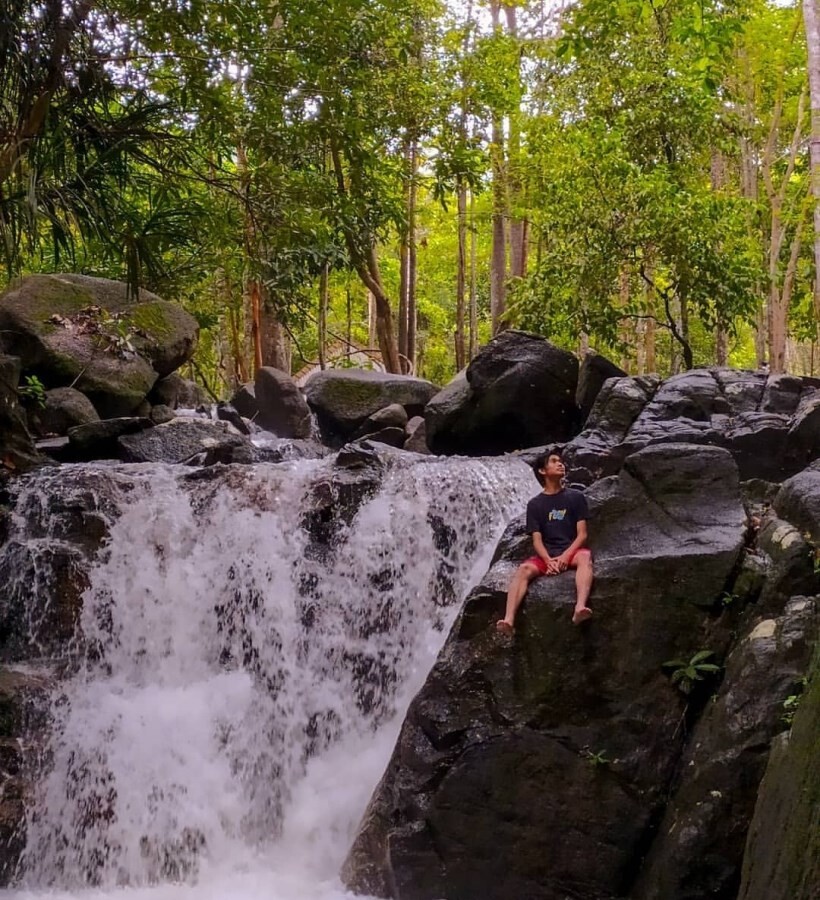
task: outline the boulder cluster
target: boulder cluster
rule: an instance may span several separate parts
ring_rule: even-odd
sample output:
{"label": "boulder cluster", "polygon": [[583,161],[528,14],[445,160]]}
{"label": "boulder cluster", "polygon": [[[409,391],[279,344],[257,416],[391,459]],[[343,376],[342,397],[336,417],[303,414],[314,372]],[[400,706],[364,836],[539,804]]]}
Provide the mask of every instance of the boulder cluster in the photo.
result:
{"label": "boulder cluster", "polygon": [[[570,481],[586,490],[595,567],[591,622],[572,626],[573,575],[539,579],[530,589],[511,640],[495,633],[510,576],[531,548],[523,517],[509,524],[487,573],[469,594],[430,675],[408,710],[392,758],[369,804],[342,873],[351,890],[398,900],[529,898],[536,900],[807,900],[820,896],[820,745],[820,379],[715,368],[695,369],[667,379],[628,376],[597,353],[579,359],[538,336],[509,330],[494,339],[442,390],[424,379],[353,369],[316,372],[302,388],[286,373],[264,367],[230,399],[196,418],[178,412],[203,400],[175,371],[193,352],[197,327],[180,309],[147,294],[129,302],[123,285],[72,276],[34,276],[0,298],[0,459],[6,468],[25,469],[49,456],[60,461],[111,458],[129,462],[245,463],[338,452],[333,476],[317,485],[309,527],[320,542],[336,532],[335,518],[371,492],[382,458],[409,459],[408,453],[470,456],[518,453],[526,462],[556,443],[563,447]],[[49,634],[69,639],[82,587],[67,561],[62,602],[49,603]],[[97,511],[72,503],[54,515],[75,517],[84,540],[101,541]],[[244,468],[192,470],[191,479],[233,477]],[[9,606],[0,624],[12,638],[19,611]],[[19,685],[0,683],[0,696],[21,696]]]}

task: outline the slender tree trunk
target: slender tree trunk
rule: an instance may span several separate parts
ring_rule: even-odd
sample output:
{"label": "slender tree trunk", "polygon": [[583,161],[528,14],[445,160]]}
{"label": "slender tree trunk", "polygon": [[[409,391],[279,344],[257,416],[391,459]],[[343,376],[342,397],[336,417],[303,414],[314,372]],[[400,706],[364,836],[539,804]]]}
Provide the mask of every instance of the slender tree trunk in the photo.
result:
{"label": "slender tree trunk", "polygon": [[[376,333],[383,362],[386,370],[392,373],[401,373],[401,367],[390,302],[384,287],[379,268],[374,236],[369,235],[370,245],[363,246],[364,240],[362,234],[355,234],[349,229],[345,229],[344,238],[351,261],[364,286],[371,292],[374,301],[376,320]],[[341,149],[337,143],[331,141],[330,152],[339,195],[343,197],[349,197],[346,181]]]}
{"label": "slender tree trunk", "polygon": [[[507,255],[505,218],[508,205],[507,198],[506,170],[504,154],[504,136],[501,115],[493,110],[492,121],[490,154],[492,166],[493,195],[491,269],[490,286],[490,297],[492,328],[493,336],[503,328],[502,320],[506,306]],[[491,11],[494,33],[501,33],[499,0],[491,0]]]}
{"label": "slender tree trunk", "polygon": [[[679,302],[679,330],[684,342],[688,345],[690,344],[690,321],[688,300],[685,295],[680,297]],[[691,361],[686,367],[691,369]]]}
{"label": "slender tree trunk", "polygon": [[636,375],[644,375],[646,372],[646,334],[647,320],[642,318],[637,320],[635,329],[636,333],[636,341],[635,345],[636,355]]}
{"label": "slender tree trunk", "polygon": [[477,240],[475,206],[475,195],[471,189],[470,194],[470,266],[469,309],[469,355],[470,359],[474,358],[478,351],[477,299]]}
{"label": "slender tree trunk", "polygon": [[[458,253],[456,283],[456,319],[455,342],[456,369],[460,371],[468,362],[468,351],[465,320],[466,316],[467,258],[467,181],[463,174],[459,174],[457,181],[457,211]],[[461,143],[466,147],[468,138],[468,127],[469,81],[467,68],[463,66],[460,73],[461,87],[461,107],[459,117],[459,134]],[[468,0],[466,13],[464,39],[462,43],[462,60],[468,60],[471,31],[473,23],[473,0]],[[471,306],[470,313],[470,348],[472,345],[473,323]]]}
{"label": "slender tree trunk", "polygon": [[404,199],[405,205],[406,223],[401,235],[400,248],[399,294],[398,313],[398,350],[401,355],[408,357],[408,317],[410,237],[411,228],[410,224],[412,195],[413,166],[412,159],[412,139],[408,136],[406,140],[403,155],[405,179]]}
{"label": "slender tree trunk", "polygon": [[229,379],[232,389],[234,389],[248,380],[247,367],[239,335],[238,316],[238,311],[230,278],[226,269],[220,268],[215,276],[220,289],[227,317],[230,365]]}
{"label": "slender tree trunk", "polygon": [[652,287],[653,281],[653,269],[651,259],[647,259],[644,265],[643,300],[642,305],[644,314],[647,318],[643,320],[645,324],[643,335],[643,357],[645,373],[657,373],[656,343],[656,321],[654,317],[656,309],[656,296]]}
{"label": "slender tree trunk", "polygon": [[[622,353],[620,362],[620,366],[623,370],[628,372],[630,369],[630,357],[629,350],[632,343],[631,339],[631,332],[632,320],[625,317],[620,320],[618,331],[620,342],[622,346]],[[630,298],[630,289],[629,270],[625,264],[621,270],[619,278],[619,304],[624,310],[628,306]]]}
{"label": "slender tree trunk", "polygon": [[329,295],[329,275],[327,263],[324,265],[320,278],[319,289],[318,322],[318,358],[321,371],[326,368],[327,362],[326,356],[327,352],[327,315]]}
{"label": "slender tree trunk", "polygon": [[373,348],[377,346],[378,340],[376,330],[376,310],[375,299],[371,291],[367,291],[368,323],[368,348]]}
{"label": "slender tree trunk", "polygon": [[[728,331],[725,323],[719,315],[715,331],[715,362],[717,366],[726,366],[728,362]],[[718,193],[725,185],[725,160],[719,150],[713,150],[711,161],[711,185],[713,192]]]}
{"label": "slender tree trunk", "polygon": [[807,49],[810,95],[810,152],[811,190],[814,201],[813,210],[815,276],[814,281],[814,304],[816,337],[820,337],[820,16],[818,12],[817,0],[803,0],[803,12]]}
{"label": "slender tree trunk", "polygon": [[[522,278],[526,276],[527,262],[527,244],[528,222],[519,212],[524,206],[521,172],[521,112],[519,99],[509,118],[508,162],[507,183],[507,213],[509,221],[510,261],[510,275],[514,278]],[[517,7],[510,4],[504,6],[508,34],[517,41],[518,37]],[[517,89],[516,93],[520,95],[520,61],[514,72]]]}
{"label": "slender tree trunk", "polygon": [[[416,220],[418,187],[417,183],[418,147],[414,139],[411,149],[411,170],[412,178],[410,186],[410,200],[408,210],[409,243],[408,254],[407,305],[407,345],[406,356],[410,370],[415,370],[417,333],[417,231]],[[404,367],[398,370],[403,371]]]}
{"label": "slender tree trunk", "polygon": [[264,365],[261,335],[262,330],[261,311],[261,301],[259,285],[258,281],[252,280],[249,284],[249,292],[251,312],[251,336],[253,349],[254,363],[254,373]]}
{"label": "slender tree trunk", "polygon": [[[346,333],[347,355],[349,361],[352,342],[352,298],[349,281],[345,287],[346,299]],[[370,314],[369,294],[368,296],[368,323]]]}
{"label": "slender tree trunk", "polygon": [[455,343],[456,369],[460,371],[466,364],[465,327],[465,307],[467,256],[467,187],[463,178],[459,178],[457,186],[458,242],[458,253],[456,283],[456,318]]}
{"label": "slender tree trunk", "polygon": [[[786,231],[786,224],[790,218],[788,207],[791,201],[787,198],[787,191],[795,166],[803,136],[806,96],[805,88],[801,93],[798,103],[796,120],[789,148],[785,158],[786,165],[782,168],[783,154],[779,153],[777,145],[783,111],[784,73],[781,65],[778,77],[774,109],[768,135],[762,156],[761,170],[770,208],[770,225],[767,250],[768,256],[768,304],[767,317],[770,372],[779,373],[785,372],[788,307],[783,304],[784,281],[781,277],[781,254]],[[799,8],[790,35],[790,44],[795,39],[800,23]],[[776,186],[774,176],[782,171],[780,179]]]}
{"label": "slender tree trunk", "polygon": [[657,365],[656,342],[656,323],[654,319],[646,319],[645,344],[645,364],[647,373],[656,373],[658,369]]}

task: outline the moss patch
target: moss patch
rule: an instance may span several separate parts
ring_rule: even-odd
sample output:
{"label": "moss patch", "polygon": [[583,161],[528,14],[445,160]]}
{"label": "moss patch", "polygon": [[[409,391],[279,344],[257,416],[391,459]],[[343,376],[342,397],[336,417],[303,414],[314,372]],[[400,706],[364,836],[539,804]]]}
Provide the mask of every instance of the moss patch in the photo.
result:
{"label": "moss patch", "polygon": [[144,332],[150,337],[157,339],[167,338],[173,334],[175,329],[172,319],[173,306],[165,301],[156,301],[147,303],[141,303],[134,307],[127,315],[127,319],[135,328]]}

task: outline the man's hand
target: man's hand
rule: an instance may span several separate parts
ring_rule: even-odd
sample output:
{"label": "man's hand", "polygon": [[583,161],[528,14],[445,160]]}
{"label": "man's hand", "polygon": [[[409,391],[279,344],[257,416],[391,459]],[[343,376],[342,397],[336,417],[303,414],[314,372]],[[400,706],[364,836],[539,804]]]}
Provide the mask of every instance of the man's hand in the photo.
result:
{"label": "man's hand", "polygon": [[562,571],[559,566],[558,558],[550,558],[545,561],[546,562],[547,570],[546,574],[551,575],[558,574]]}
{"label": "man's hand", "polygon": [[557,572],[564,572],[569,568],[570,558],[568,551],[560,555],[551,561],[557,566]]}

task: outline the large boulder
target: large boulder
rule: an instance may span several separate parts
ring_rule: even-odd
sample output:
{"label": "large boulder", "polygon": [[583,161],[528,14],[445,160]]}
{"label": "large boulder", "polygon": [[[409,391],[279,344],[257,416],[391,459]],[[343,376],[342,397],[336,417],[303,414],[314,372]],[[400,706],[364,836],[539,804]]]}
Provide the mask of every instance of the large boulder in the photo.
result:
{"label": "large boulder", "polygon": [[118,441],[121,436],[134,434],[153,427],[153,421],[147,417],[120,417],[82,424],[68,429],[68,446],[66,455],[71,461],[82,462],[104,459],[116,459],[119,455]]}
{"label": "large boulder", "polygon": [[411,705],[390,764],[371,801],[343,872],[345,883],[356,891],[407,900],[528,897],[555,900],[624,896],[672,784],[687,730],[683,724],[706,696],[686,697],[675,688],[663,663],[709,648],[719,662],[728,647],[728,630],[714,625],[713,613],[738,564],[747,531],[736,467],[725,449],[668,445],[649,448],[630,457],[620,475],[599,482],[587,492],[597,574],[591,603],[596,613],[588,629],[571,626],[574,589],[572,574],[536,581],[521,612],[512,644],[497,635],[492,626],[503,610],[506,584],[521,559],[531,551],[522,519],[508,528],[489,573],[469,597],[428,680]]}
{"label": "large boulder", "polygon": [[578,414],[575,399],[578,380],[578,361],[574,355],[537,336],[517,331],[504,331],[484,347],[461,374],[430,401],[425,412],[427,440],[431,452],[442,454],[493,455],[555,441],[565,441],[577,432]]}
{"label": "large boulder", "polygon": [[156,382],[148,398],[153,405],[163,405],[173,409],[181,408],[194,409],[200,406],[209,404],[211,400],[205,390],[198,384],[174,372]]}
{"label": "large boulder", "polygon": [[279,437],[305,439],[311,437],[311,413],[306,401],[291,375],[272,367],[262,367],[256,372],[254,397],[258,408],[258,414],[255,419],[256,424]]}
{"label": "large boulder", "polygon": [[65,435],[69,428],[94,422],[100,419],[92,403],[85,395],[73,388],[55,388],[45,392],[42,407],[38,403],[30,407],[28,418],[34,432],[40,435],[52,434]]}
{"label": "large boulder", "polygon": [[305,383],[304,390],[307,401],[316,414],[324,438],[331,443],[340,444],[350,438],[368,417],[380,410],[393,404],[401,405],[409,416],[419,415],[437,390],[431,382],[410,376],[389,374],[359,369],[329,369],[315,374]]}
{"label": "large boulder", "polygon": [[193,355],[198,332],[197,322],[177,304],[169,303],[146,291],[140,291],[138,298],[130,299],[125,283],[76,275],[33,275],[24,279],[0,297],[0,338],[5,347],[12,346],[21,359],[24,372],[33,372],[49,387],[73,386],[89,397],[100,415],[110,417],[126,415],[134,411],[145,398],[159,377],[167,376]]}

